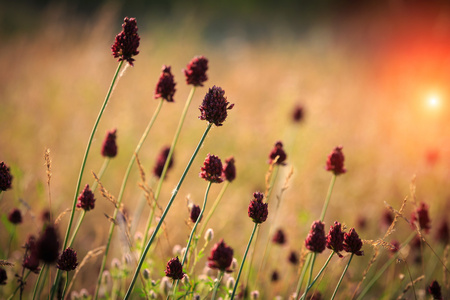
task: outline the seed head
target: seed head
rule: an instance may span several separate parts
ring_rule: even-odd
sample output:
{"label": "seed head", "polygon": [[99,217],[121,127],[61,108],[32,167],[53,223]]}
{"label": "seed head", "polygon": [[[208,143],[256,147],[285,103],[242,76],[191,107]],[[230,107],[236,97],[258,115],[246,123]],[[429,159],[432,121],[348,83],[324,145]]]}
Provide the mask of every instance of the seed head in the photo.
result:
{"label": "seed head", "polygon": [[344,156],[342,152],[342,146],[337,146],[339,147],[335,147],[335,148],[328,157],[326,164],[326,170],[332,172],[336,175],[338,175],[342,174],[346,172],[346,170],[344,166]]}
{"label": "seed head", "polygon": [[439,226],[436,234],[436,238],[437,240],[445,245],[449,242],[450,238],[450,234],[448,224],[446,220],[444,219],[443,219]]}
{"label": "seed head", "polygon": [[[165,146],[167,147],[163,147],[158,157],[157,158],[155,166],[153,170],[154,175],[159,178],[161,177],[163,170],[165,164],[170,151],[170,147],[169,147]],[[172,153],[172,156],[169,162],[167,172],[173,165],[174,160],[173,157],[174,157]]]}
{"label": "seed head", "polygon": [[430,285],[428,288],[428,291],[431,296],[432,294],[433,299],[443,300],[442,299],[441,288],[437,281],[435,279]]}
{"label": "seed head", "polygon": [[305,241],[305,244],[306,248],[313,252],[318,253],[320,253],[324,251],[326,244],[326,240],[324,228],[324,223],[320,221],[314,221],[312,224],[310,231]]}
{"label": "seed head", "polygon": [[330,227],[330,230],[327,236],[326,247],[336,252],[336,253],[339,257],[343,257],[339,252],[344,250],[343,241],[344,243],[344,232],[342,232],[341,227],[341,223],[335,221],[333,226]]}
{"label": "seed head", "polygon": [[5,191],[11,188],[11,185],[13,177],[12,176],[10,172],[10,168],[2,161],[1,163],[0,161],[0,192],[3,191]]}
{"label": "seed head", "polygon": [[169,102],[173,102],[174,101],[173,97],[175,93],[176,89],[175,88],[176,83],[174,81],[174,77],[171,72],[171,67],[169,66],[163,65],[161,74],[159,78],[159,80],[156,86],[155,92],[154,99],[162,98]]}
{"label": "seed head", "polygon": [[269,162],[270,164],[274,161],[277,156],[278,158],[276,164],[281,165],[285,165],[285,161],[287,157],[287,156],[283,148],[283,145],[281,141],[279,141],[275,143],[274,147],[271,151],[269,155]]}
{"label": "seed head", "polygon": [[89,187],[89,184],[86,184],[85,188],[83,190],[80,194],[78,198],[78,201],[76,206],[77,208],[81,208],[86,211],[88,211],[94,208],[95,204],[95,200],[94,195]]}
{"label": "seed head", "polygon": [[70,271],[75,270],[78,265],[77,258],[77,253],[71,248],[66,248],[60,256],[57,261],[57,268],[63,271]]}
{"label": "seed head", "polygon": [[7,274],[5,269],[4,268],[0,268],[0,285],[6,285],[7,278]]}
{"label": "seed head", "polygon": [[213,183],[220,183],[223,181],[222,174],[222,163],[219,157],[218,157],[214,155],[208,154],[201,169],[200,176],[202,178]]}
{"label": "seed head", "polygon": [[103,157],[105,157],[114,158],[117,154],[116,134],[117,131],[118,130],[114,129],[110,131],[107,131],[106,136],[103,143],[101,153]]}
{"label": "seed head", "polygon": [[234,104],[230,104],[225,96],[224,97],[225,92],[222,88],[213,86],[204,97],[202,104],[199,108],[201,113],[199,119],[208,121],[208,122],[216,125],[217,126],[222,126],[227,117],[227,111],[233,108]]}
{"label": "seed head", "polygon": [[362,256],[363,255],[363,251],[361,251],[362,246],[362,242],[354,228],[351,228],[349,232],[344,234],[344,250],[347,252],[352,253],[358,256]]}
{"label": "seed head", "polygon": [[183,272],[181,263],[178,258],[178,256],[175,258],[170,259],[166,266],[166,268],[165,272],[166,276],[176,280],[182,279],[185,275]]}
{"label": "seed head", "polygon": [[415,212],[412,213],[411,220],[411,224],[418,222],[419,227],[427,233],[428,233],[431,227],[430,223],[431,223],[428,212],[428,205],[423,202],[422,202]]}
{"label": "seed head", "polygon": [[60,247],[58,235],[56,229],[53,225],[48,225],[37,241],[36,246],[38,258],[46,263],[50,264],[54,262],[58,259],[59,253],[59,245]]}
{"label": "seed head", "polygon": [[12,224],[17,225],[21,223],[22,223],[22,215],[20,210],[16,208],[13,208],[8,215],[8,219]]}
{"label": "seed head", "polygon": [[[201,212],[201,208],[197,205],[194,204],[191,209],[190,214],[190,220],[194,223],[196,223],[199,216]],[[199,223],[201,220],[200,218]]]}
{"label": "seed head", "polygon": [[391,250],[390,248],[390,253],[393,254],[397,253],[399,250],[401,245],[400,244],[397,240],[393,240],[390,242]]}
{"label": "seed head", "polygon": [[235,162],[234,157],[230,157],[224,161],[226,162],[225,163],[223,167],[223,172],[222,176],[228,181],[231,182],[235,179],[236,175],[236,173]]}
{"label": "seed head", "polygon": [[298,123],[302,121],[304,116],[304,109],[302,105],[298,104],[293,108],[292,118],[295,123]]}
{"label": "seed head", "polygon": [[217,269],[228,272],[233,272],[230,268],[233,260],[233,249],[225,244],[224,240],[221,238],[220,242],[215,244],[211,250],[210,258],[208,256],[208,266],[213,269]]}
{"label": "seed head", "polygon": [[188,68],[183,70],[186,77],[186,82],[188,85],[190,84],[194,86],[203,86],[203,82],[205,82],[208,78],[206,74],[206,72],[208,69],[208,60],[203,56],[198,56],[193,58],[187,66],[187,67]]}
{"label": "seed head", "polygon": [[137,32],[138,31],[136,19],[132,18],[125,17],[122,26],[122,31],[116,36],[115,41],[111,48],[114,57],[119,59],[117,61],[127,61],[133,67],[134,58],[131,57],[136,56],[140,52],[136,49],[139,47],[140,38]]}
{"label": "seed head", "polygon": [[276,244],[283,245],[286,243],[286,237],[284,231],[282,229],[278,229],[274,236],[273,235],[272,242]]}
{"label": "seed head", "polygon": [[268,216],[268,204],[263,202],[264,195],[263,194],[259,192],[255,192],[253,195],[254,199],[250,201],[250,203],[248,207],[248,216],[256,223],[261,223],[265,222]]}
{"label": "seed head", "polygon": [[299,259],[298,255],[295,251],[291,251],[288,257],[288,260],[291,264],[296,265],[299,263]]}

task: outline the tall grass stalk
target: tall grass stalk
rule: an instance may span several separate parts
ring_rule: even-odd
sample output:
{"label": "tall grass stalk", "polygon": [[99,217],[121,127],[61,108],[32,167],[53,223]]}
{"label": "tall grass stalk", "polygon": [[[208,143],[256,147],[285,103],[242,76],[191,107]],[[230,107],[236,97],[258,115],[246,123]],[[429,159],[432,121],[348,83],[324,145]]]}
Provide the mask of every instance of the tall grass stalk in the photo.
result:
{"label": "tall grass stalk", "polygon": [[214,213],[217,208],[218,205],[223,197],[224,194],[230,182],[226,180],[222,188],[214,202],[203,223],[199,233],[199,236],[203,236],[205,230],[210,219]]}
{"label": "tall grass stalk", "polygon": [[339,280],[332,296],[330,300],[333,300],[335,297],[337,293],[339,287],[346,273],[349,266],[354,255],[354,253],[352,253],[346,266],[345,267],[343,272]]}
{"label": "tall grass stalk", "polygon": [[306,290],[303,295],[302,295],[300,299],[305,299],[306,296],[308,292],[312,287],[321,275],[326,268],[329,262],[335,253],[333,250],[330,255],[324,265],[314,279],[309,285],[308,283]]}
{"label": "tall grass stalk", "polygon": [[[121,204],[128,179],[135,161],[138,154],[150,131],[161,109],[164,100],[165,99],[161,98],[156,109],[143,134],[136,148],[131,157],[121,185],[118,198],[116,207],[114,211],[113,220],[116,220]],[[101,266],[98,277],[94,298],[92,299],[97,299],[102,277],[103,272],[106,262],[112,238],[113,233],[115,226],[115,222],[111,222],[108,238]]]}
{"label": "tall grass stalk", "polygon": [[[40,286],[43,275],[45,272],[46,267],[47,269],[47,264],[44,264],[40,271],[34,287],[32,298],[32,300],[36,299],[37,296],[39,299],[38,293]],[[44,281],[45,283],[45,280]]]}
{"label": "tall grass stalk", "polygon": [[167,205],[160,218],[160,219],[144,249],[140,258],[136,269],[124,299],[128,299],[131,295],[137,278],[139,274],[145,258],[167,214],[183,182],[194,160],[205,139],[213,124],[212,123],[208,123],[207,127],[200,140],[179,181],[176,187],[173,191],[172,195]]}
{"label": "tall grass stalk", "polygon": [[[63,245],[62,249],[66,249],[72,225],[79,192],[82,178],[84,171],[87,159],[89,153],[93,138],[98,126],[100,120],[111,96],[112,92],[114,88],[121,69],[123,65],[124,61],[120,61],[116,70],[102,106],[95,122],[87,144],[84,156],[82,162],[75,190],[71,213],[65,236]],[[55,276],[55,280],[53,284],[50,299],[53,299],[62,272],[58,269]]]}
{"label": "tall grass stalk", "polygon": [[216,285],[215,283],[214,287],[211,300],[215,300],[216,298],[217,292],[219,288],[221,282],[224,274],[224,272],[222,269],[219,273],[219,274],[216,280]]}
{"label": "tall grass stalk", "polygon": [[304,294],[305,298],[309,290],[311,282],[314,265],[317,254],[315,251],[312,255],[312,261],[310,266],[310,270],[308,280],[306,285],[306,289]]}

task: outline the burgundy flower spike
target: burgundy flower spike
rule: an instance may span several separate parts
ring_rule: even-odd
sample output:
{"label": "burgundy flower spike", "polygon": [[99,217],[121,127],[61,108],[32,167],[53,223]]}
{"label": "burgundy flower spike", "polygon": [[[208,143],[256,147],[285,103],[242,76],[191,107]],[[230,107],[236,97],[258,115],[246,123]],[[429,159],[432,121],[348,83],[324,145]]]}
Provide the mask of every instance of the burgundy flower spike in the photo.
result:
{"label": "burgundy flower spike", "polygon": [[219,183],[223,182],[222,173],[223,168],[222,167],[222,163],[219,157],[218,157],[214,155],[208,154],[201,169],[200,176],[202,178],[213,183]]}
{"label": "burgundy flower spike", "polygon": [[88,211],[94,208],[95,204],[95,200],[94,195],[89,187],[89,184],[86,184],[85,188],[83,190],[80,195],[79,194],[78,201],[76,207],[78,208],[82,208],[83,210]]}
{"label": "burgundy flower spike", "polygon": [[17,225],[21,223],[22,223],[22,215],[20,210],[16,208],[12,210],[11,210],[9,214],[8,215],[8,219],[12,224]]}
{"label": "burgundy flower spike", "polygon": [[283,230],[282,229],[278,229],[274,236],[273,235],[272,242],[279,245],[284,245],[286,242],[286,237]]}
{"label": "burgundy flower spike", "polygon": [[113,130],[107,132],[105,139],[103,143],[101,152],[102,156],[112,158],[114,158],[117,154],[116,134],[117,130],[113,128]]}
{"label": "burgundy flower spike", "polygon": [[208,92],[205,96],[201,106],[199,108],[201,115],[198,117],[202,120],[205,120],[217,126],[222,126],[228,115],[227,111],[233,108],[235,104],[230,104],[225,96],[224,97],[225,92],[222,88],[214,86],[208,90]]}
{"label": "burgundy flower spike", "polygon": [[362,256],[363,255],[363,251],[361,251],[362,246],[362,242],[355,230],[354,228],[351,228],[349,232],[344,234],[344,250],[347,252],[352,253],[358,256]]}
{"label": "burgundy flower spike", "polygon": [[169,259],[169,261],[167,264],[165,272],[166,276],[171,278],[175,280],[179,280],[183,278],[185,274],[184,274],[182,269],[182,265],[177,256],[176,258]]}
{"label": "burgundy flower spike", "polygon": [[411,224],[418,222],[419,227],[427,233],[430,231],[431,227],[430,223],[431,223],[428,212],[428,205],[423,202],[422,202],[415,212],[412,213],[411,220]]}
{"label": "burgundy flower spike", "polygon": [[326,164],[326,170],[332,172],[336,175],[338,175],[342,174],[346,172],[346,170],[344,166],[344,156],[342,152],[342,146],[337,146],[328,157]]}
{"label": "burgundy flower spike", "polygon": [[5,191],[11,188],[12,178],[13,178],[10,172],[10,168],[2,161],[1,163],[0,161],[0,192],[3,191]]}
{"label": "burgundy flower spike", "polygon": [[60,244],[58,235],[55,227],[51,225],[48,225],[37,241],[36,244],[37,255],[39,259],[46,263],[54,263],[58,259],[59,253],[59,248]]}
{"label": "burgundy flower spike", "polygon": [[174,101],[173,97],[175,93],[176,89],[175,88],[176,83],[174,81],[174,77],[171,72],[171,67],[169,66],[165,66],[165,64],[162,68],[162,72],[160,76],[159,80],[156,86],[155,93],[154,97],[155,99],[162,98],[169,102],[173,102]]}
{"label": "burgundy flower spike", "polygon": [[[163,170],[165,164],[170,151],[170,147],[164,147],[161,151],[157,159],[155,166],[153,170],[153,174],[157,177],[160,178],[162,174]],[[168,167],[167,172],[173,165],[173,154],[168,165]]]}
{"label": "burgundy flower spike", "polygon": [[333,250],[338,256],[342,258],[343,257],[339,252],[344,250],[344,244],[343,246],[344,238],[344,232],[342,232],[341,227],[341,223],[335,221],[333,226],[330,227],[330,230],[327,236],[326,245],[327,248]]}
{"label": "burgundy flower spike", "polygon": [[[196,223],[199,216],[201,212],[201,208],[197,205],[194,204],[191,209],[190,214],[190,220],[194,223]],[[201,220],[200,218],[199,223]]]}
{"label": "burgundy flower spike", "polygon": [[225,244],[224,240],[223,239],[219,241],[221,242],[215,244],[211,250],[210,258],[209,256],[208,259],[208,266],[213,269],[218,269],[222,271],[233,272],[230,268],[233,258],[233,249]]}
{"label": "burgundy flower spike", "polygon": [[186,82],[188,85],[199,86],[203,86],[203,82],[205,82],[208,78],[206,74],[206,72],[208,69],[208,60],[203,56],[198,56],[193,58],[189,64],[187,65],[187,69],[183,70],[186,77]]}
{"label": "burgundy flower spike", "polygon": [[261,223],[265,222],[268,216],[268,203],[263,203],[264,194],[263,196],[263,194],[259,192],[255,192],[253,195],[254,199],[250,201],[250,203],[248,207],[248,216],[256,223]]}
{"label": "burgundy flower spike", "polygon": [[439,284],[435,279],[430,285],[428,288],[428,292],[431,296],[432,294],[433,299],[441,300],[443,299],[442,297],[441,288]]}
{"label": "burgundy flower spike", "polygon": [[115,41],[111,48],[114,57],[119,59],[117,61],[127,61],[132,67],[134,60],[132,57],[140,53],[137,49],[139,47],[140,39],[139,35],[137,33],[138,29],[137,27],[137,23],[135,18],[131,18],[125,17],[122,26],[122,31],[116,36]]}
{"label": "burgundy flower spike", "polygon": [[313,252],[318,253],[320,253],[324,251],[326,245],[326,241],[324,227],[324,223],[320,221],[314,221],[312,225],[309,233],[305,241],[305,244],[306,248]]}
{"label": "burgundy flower spike", "polygon": [[287,157],[287,156],[283,148],[283,145],[281,141],[277,141],[279,142],[276,142],[274,147],[270,153],[269,156],[269,162],[270,164],[274,161],[277,156],[278,158],[276,164],[281,165],[285,165],[285,161]]}
{"label": "burgundy flower spike", "polygon": [[235,162],[234,157],[229,157],[231,158],[226,159],[223,168],[223,175],[227,181],[231,182],[235,179],[236,175],[236,173]]}
{"label": "burgundy flower spike", "polygon": [[78,265],[77,258],[77,253],[71,248],[66,248],[68,249],[64,250],[60,257],[58,258],[57,263],[57,268],[63,271],[70,271],[75,270]]}

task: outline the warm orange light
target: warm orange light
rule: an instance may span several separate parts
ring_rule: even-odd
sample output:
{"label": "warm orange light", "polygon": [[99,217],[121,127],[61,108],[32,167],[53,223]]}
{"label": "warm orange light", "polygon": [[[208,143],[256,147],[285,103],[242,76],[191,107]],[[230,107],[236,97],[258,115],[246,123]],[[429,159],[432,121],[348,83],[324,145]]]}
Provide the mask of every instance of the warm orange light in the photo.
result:
{"label": "warm orange light", "polygon": [[440,105],[440,99],[439,97],[435,95],[432,95],[427,98],[427,106],[430,108],[437,109]]}

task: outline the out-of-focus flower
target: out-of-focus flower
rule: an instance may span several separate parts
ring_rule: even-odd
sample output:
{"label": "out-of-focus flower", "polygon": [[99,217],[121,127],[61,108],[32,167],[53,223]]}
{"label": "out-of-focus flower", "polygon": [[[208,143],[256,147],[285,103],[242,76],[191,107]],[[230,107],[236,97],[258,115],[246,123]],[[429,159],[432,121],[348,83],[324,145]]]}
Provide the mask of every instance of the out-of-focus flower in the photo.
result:
{"label": "out-of-focus flower", "polygon": [[304,109],[302,105],[298,104],[294,107],[292,114],[292,118],[295,123],[301,122],[303,120],[304,114]]}
{"label": "out-of-focus flower", "polygon": [[284,231],[282,229],[278,229],[274,235],[272,239],[272,242],[276,243],[274,244],[284,245],[286,242],[286,237]]}
{"label": "out-of-focus flower", "polygon": [[[197,205],[194,204],[191,209],[190,214],[190,220],[194,223],[196,223],[199,216],[201,212],[201,208]],[[201,220],[200,218],[199,223]]]}
{"label": "out-of-focus flower", "polygon": [[284,150],[283,147],[283,145],[281,141],[279,141],[275,143],[274,147],[269,154],[269,164],[270,164],[274,161],[277,156],[278,158],[275,164],[281,165],[285,165],[285,161],[287,157],[287,155]]}
{"label": "out-of-focus flower", "polygon": [[418,222],[420,229],[424,230],[425,233],[428,233],[431,227],[430,223],[431,223],[428,212],[428,205],[423,202],[422,202],[415,212],[412,213],[411,220],[411,224]]}
{"label": "out-of-focus flower", "polygon": [[137,49],[139,46],[140,38],[137,32],[138,31],[136,19],[132,18],[125,17],[122,26],[122,31],[116,36],[115,41],[111,48],[114,57],[119,59],[117,61],[127,61],[132,67],[135,60],[132,57],[140,53]]}
{"label": "out-of-focus flower", "polygon": [[37,274],[40,270],[39,265],[39,259],[37,251],[36,242],[36,238],[32,235],[30,235],[27,240],[27,241],[24,246],[26,252],[25,253],[24,259],[22,265],[24,267]]}
{"label": "out-of-focus flower", "polygon": [[7,278],[7,274],[5,269],[4,268],[0,268],[0,285],[6,285]]}
{"label": "out-of-focus flower", "polygon": [[118,150],[116,142],[116,135],[117,131],[118,130],[114,129],[110,131],[107,131],[106,136],[103,143],[101,151],[102,156],[105,157],[114,158],[117,154],[117,150]]}
{"label": "out-of-focus flower", "polygon": [[291,251],[288,257],[288,261],[293,265],[297,265],[299,263],[299,259],[298,255],[295,251]]}
{"label": "out-of-focus flower", "polygon": [[450,238],[450,234],[448,224],[446,220],[444,219],[443,219],[438,228],[436,234],[436,238],[437,240],[445,245],[449,242]]}
{"label": "out-of-focus flower", "polygon": [[248,216],[256,223],[261,223],[265,222],[268,216],[268,204],[263,202],[264,195],[263,194],[259,192],[255,192],[253,195],[254,199],[250,201],[250,203],[248,207]]}
{"label": "out-of-focus flower", "polygon": [[17,225],[21,223],[22,223],[22,215],[20,210],[16,208],[13,208],[8,215],[8,219],[12,224]]}
{"label": "out-of-focus flower", "polygon": [[234,253],[232,248],[226,245],[223,239],[221,239],[220,242],[215,244],[211,250],[210,258],[208,256],[208,266],[213,269],[218,269],[222,271],[230,272],[234,271],[230,269],[233,259],[233,253]]}
{"label": "out-of-focus flower", "polygon": [[[154,175],[159,178],[162,176],[163,169],[168,156],[170,151],[170,147],[163,147],[157,159],[155,166],[153,170]],[[173,154],[169,162],[167,172],[173,165],[174,160],[173,157],[174,157]]]}
{"label": "out-of-focus flower", "polygon": [[312,224],[310,231],[305,241],[305,244],[306,248],[313,252],[318,253],[319,253],[323,252],[326,246],[326,240],[324,228],[324,223],[320,221],[314,221]]}
{"label": "out-of-focus flower", "polygon": [[95,200],[94,195],[91,190],[88,183],[86,185],[82,192],[80,193],[76,207],[88,211],[92,209],[94,209],[95,204]]}
{"label": "out-of-focus flower", "polygon": [[171,72],[171,67],[169,66],[163,65],[161,74],[155,89],[154,99],[162,98],[169,102],[173,102],[174,101],[173,97],[175,93],[176,89],[175,88],[176,83],[174,81],[174,77]]}
{"label": "out-of-focus flower", "polygon": [[443,299],[442,297],[441,288],[439,284],[435,279],[430,285],[428,288],[428,291],[431,296],[432,294],[433,299],[441,300]]}
{"label": "out-of-focus flower", "polygon": [[222,88],[214,86],[208,90],[208,92],[205,96],[201,105],[199,108],[201,114],[199,118],[217,126],[222,126],[228,115],[227,111],[233,108],[235,104],[230,104],[225,96],[224,97],[225,92]]}
{"label": "out-of-focus flower", "polygon": [[277,270],[274,270],[271,275],[271,281],[273,282],[277,282],[279,279],[279,272],[278,274]]}
{"label": "out-of-focus flower", "polygon": [[326,170],[332,172],[336,175],[338,175],[342,174],[346,172],[346,170],[344,166],[344,156],[342,152],[342,146],[338,146],[333,150],[331,154],[328,155],[328,158],[326,164]]}
{"label": "out-of-focus flower", "polygon": [[351,228],[349,232],[344,234],[344,250],[347,252],[352,253],[358,256],[362,256],[363,255],[363,251],[361,251],[362,246],[362,242],[354,228]]}
{"label": "out-of-focus flower", "polygon": [[54,263],[58,259],[59,253],[59,238],[56,229],[53,225],[48,225],[37,241],[36,246],[38,258],[44,262],[49,264]]}
{"label": "out-of-focus flower", "polygon": [[187,66],[187,67],[188,68],[183,70],[186,77],[186,82],[188,85],[199,86],[203,86],[203,82],[205,82],[208,78],[206,74],[206,72],[208,69],[208,60],[203,56],[198,56],[193,58]]}
{"label": "out-of-focus flower", "polygon": [[63,271],[70,271],[75,270],[78,265],[77,258],[77,253],[71,248],[66,248],[60,256],[57,261],[57,268]]}
{"label": "out-of-focus flower", "polygon": [[13,177],[12,176],[10,172],[10,168],[2,161],[1,163],[0,161],[0,192],[3,191],[5,191],[11,188],[11,185]]}
{"label": "out-of-focus flower", "polygon": [[200,176],[202,178],[213,183],[219,183],[223,182],[222,173],[222,163],[219,157],[214,155],[208,154],[201,169]]}
{"label": "out-of-focus flower", "polygon": [[229,157],[229,158],[225,160],[225,163],[223,167],[223,175],[227,181],[232,182],[235,178],[236,177],[236,173],[235,162],[234,157]]}
{"label": "out-of-focus flower", "polygon": [[176,280],[178,280],[182,279],[185,275],[183,272],[181,263],[178,258],[177,256],[176,258],[169,259],[169,261],[167,264],[165,272],[166,276]]}

